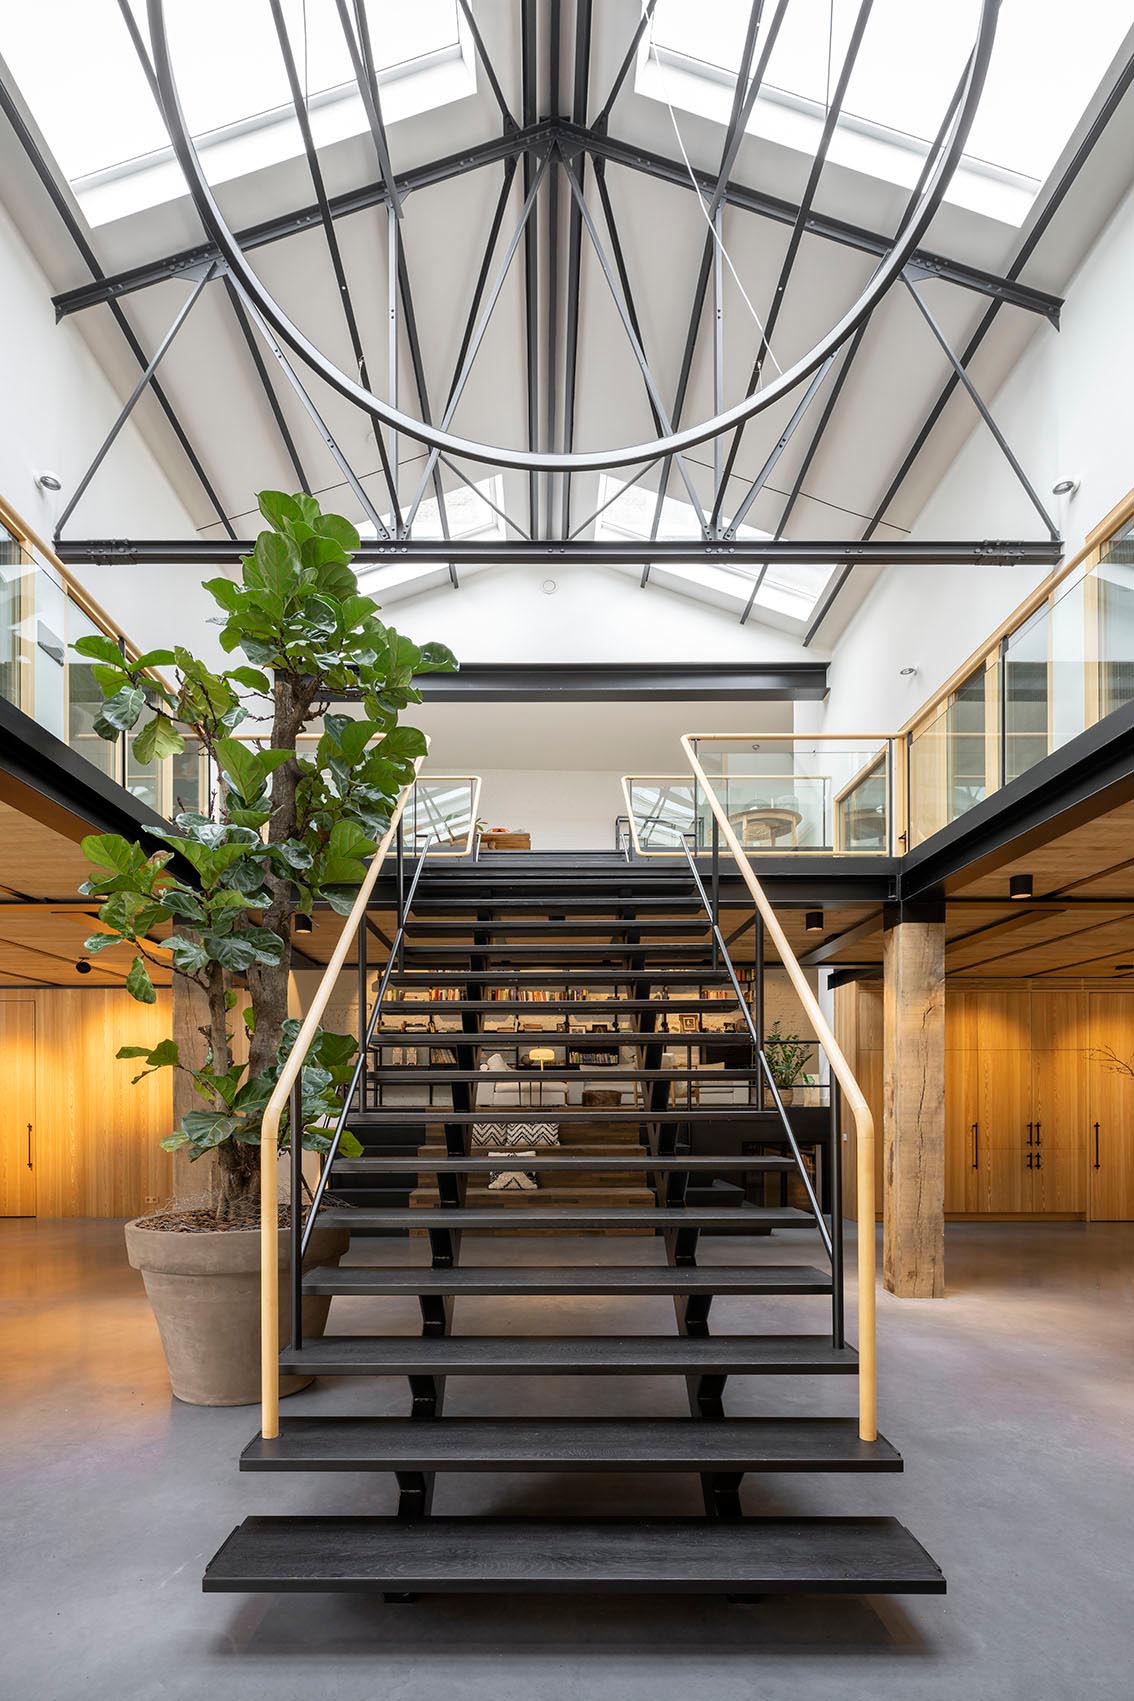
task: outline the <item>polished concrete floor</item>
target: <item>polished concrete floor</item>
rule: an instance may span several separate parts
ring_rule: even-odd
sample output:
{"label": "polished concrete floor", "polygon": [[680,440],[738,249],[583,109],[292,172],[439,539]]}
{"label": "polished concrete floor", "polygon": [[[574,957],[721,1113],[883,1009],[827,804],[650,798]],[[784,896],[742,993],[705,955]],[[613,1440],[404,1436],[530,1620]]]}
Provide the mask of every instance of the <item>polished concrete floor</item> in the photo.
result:
{"label": "polished concrete floor", "polygon": [[[355,1597],[203,1597],[202,1567],[228,1531],[248,1512],[390,1510],[394,1491],[381,1477],[240,1477],[235,1456],[256,1427],[255,1410],[198,1410],[170,1400],[153,1323],[114,1222],[0,1222],[3,1642],[0,1695],[23,1701],[293,1701],[462,1697],[462,1701],[780,1701],[953,1701],[1119,1701],[1134,1694],[1134,1304],[1134,1225],[955,1225],[949,1229],[949,1297],[933,1303],[879,1299],[881,1427],[907,1457],[904,1477],[749,1479],[748,1509],[896,1513],[924,1543],[949,1577],[947,1598],[804,1600],[743,1605],[700,1599],[427,1599],[406,1607]],[[441,1479],[436,1510],[697,1510],[692,1481],[472,1476]],[[505,1385],[516,1412],[683,1411],[681,1389],[656,1378],[609,1384],[583,1378]],[[734,1382],[728,1397],[732,1412],[852,1410],[853,1382]],[[632,1322],[624,1305],[581,1299],[555,1302],[558,1327],[673,1328],[667,1300],[638,1300]],[[717,1328],[821,1328],[822,1300],[729,1301],[714,1314]],[[290,1410],[404,1410],[404,1388],[329,1381],[289,1401]],[[533,1301],[463,1300],[457,1326],[466,1330],[551,1328]],[[335,1300],[330,1327],[341,1333],[380,1327],[415,1328],[413,1302]],[[654,1260],[651,1242],[555,1243],[563,1260]],[[449,1411],[491,1412],[498,1385],[472,1378],[450,1382]],[[775,1263],[814,1256],[787,1232],[755,1254]],[[497,1240],[480,1257],[532,1262],[533,1246]],[[420,1247],[385,1242],[383,1255],[419,1262]],[[705,1258],[732,1262],[736,1247],[716,1238]]]}

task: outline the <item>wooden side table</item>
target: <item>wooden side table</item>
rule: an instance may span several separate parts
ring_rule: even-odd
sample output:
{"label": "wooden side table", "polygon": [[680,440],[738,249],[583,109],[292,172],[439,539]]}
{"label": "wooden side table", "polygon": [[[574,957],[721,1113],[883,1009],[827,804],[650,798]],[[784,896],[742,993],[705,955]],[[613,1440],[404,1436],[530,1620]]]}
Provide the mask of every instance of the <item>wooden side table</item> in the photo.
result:
{"label": "wooden side table", "polygon": [[730,818],[731,824],[737,828],[742,847],[746,849],[774,848],[780,838],[789,837],[792,849],[798,846],[798,829],[803,818],[800,812],[787,806],[770,805],[741,811]]}

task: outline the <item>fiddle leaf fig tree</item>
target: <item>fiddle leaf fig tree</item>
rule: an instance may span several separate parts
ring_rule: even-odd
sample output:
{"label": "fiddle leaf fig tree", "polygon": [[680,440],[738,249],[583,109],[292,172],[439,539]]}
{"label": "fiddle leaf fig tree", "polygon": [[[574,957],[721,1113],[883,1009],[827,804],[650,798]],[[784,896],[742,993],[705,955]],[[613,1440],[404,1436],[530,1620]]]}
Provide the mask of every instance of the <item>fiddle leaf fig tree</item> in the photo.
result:
{"label": "fiddle leaf fig tree", "polygon": [[[322,899],[344,916],[426,741],[419,730],[399,723],[402,710],[422,699],[413,682],[419,672],[453,670],[457,662],[441,644],[418,646],[380,621],[377,603],[359,592],[351,562],[360,538],[346,518],[322,512],[313,497],[266,491],[258,499],[267,526],[241,564],[241,579],[213,578],[205,586],[221,609],[220,644],[235,664],[218,673],[181,645],[152,651],[132,661],[106,636],[83,637],[73,648],[89,659],[104,700],[95,728],[107,740],[131,733],[138,762],[185,753],[188,740],[207,751],[215,781],[206,813],[187,809],[155,834],[166,846],[153,850],[114,834],[90,835],[82,844],[94,872],[80,890],[101,900],[100,929],[84,942],[90,954],[127,942],[135,950],[126,989],[143,1004],[157,999],[150,968],[157,965],[199,988],[207,1003],[203,1058],[183,1059],[173,1038],[117,1053],[142,1064],[135,1081],[163,1067],[187,1071],[202,1102],[162,1144],[195,1158],[214,1150],[219,1172],[218,1222],[246,1219],[257,1204],[261,1115],[300,1026],[288,1017],[291,921]],[[301,1070],[303,1146],[323,1152],[358,1050],[353,1037],[321,1030]],[[362,699],[359,718],[330,711],[348,690]],[[237,1020],[247,1029],[247,1063],[233,1056]],[[312,755],[299,754],[298,739],[308,727],[320,733]],[[171,670],[171,684],[154,679],[154,668]],[[344,1155],[361,1149],[344,1136]],[[292,1138],[285,1115],[282,1145]]]}

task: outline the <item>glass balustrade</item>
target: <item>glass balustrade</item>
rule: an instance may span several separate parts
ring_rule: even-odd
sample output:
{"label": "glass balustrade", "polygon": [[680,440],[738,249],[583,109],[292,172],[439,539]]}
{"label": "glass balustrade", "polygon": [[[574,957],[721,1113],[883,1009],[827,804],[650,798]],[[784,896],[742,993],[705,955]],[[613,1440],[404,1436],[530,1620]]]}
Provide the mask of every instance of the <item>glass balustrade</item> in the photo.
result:
{"label": "glass balustrade", "polygon": [[[743,850],[749,853],[833,852],[842,855],[889,855],[892,847],[892,771],[890,738],[857,735],[809,737],[789,734],[693,738],[698,758]],[[698,846],[703,849],[711,837],[711,813],[704,802],[697,810]]]}

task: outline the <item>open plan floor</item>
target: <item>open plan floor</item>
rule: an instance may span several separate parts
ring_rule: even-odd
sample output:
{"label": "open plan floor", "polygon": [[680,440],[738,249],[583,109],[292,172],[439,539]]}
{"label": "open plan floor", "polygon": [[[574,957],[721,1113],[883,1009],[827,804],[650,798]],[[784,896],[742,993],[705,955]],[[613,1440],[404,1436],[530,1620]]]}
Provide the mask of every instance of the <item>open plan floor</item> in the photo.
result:
{"label": "open plan floor", "polygon": [[[171,1400],[155,1326],[114,1220],[41,1220],[1,1224],[3,1507],[21,1538],[4,1570],[5,1692],[24,1701],[165,1701],[451,1695],[470,1701],[712,1697],[916,1701],[1071,1701],[1127,1695],[1130,1670],[1130,1510],[1134,1502],[1133,1224],[951,1224],[947,1230],[948,1294],[941,1302],[879,1298],[879,1362],[885,1433],[908,1456],[903,1476],[793,1478],[786,1508],[796,1513],[892,1513],[917,1533],[950,1580],[946,1597],[800,1597],[737,1603],[689,1596],[424,1597],[409,1605],[353,1596],[289,1597],[203,1597],[200,1573],[235,1521],[254,1512],[341,1514],[393,1511],[397,1489],[388,1475],[236,1476],[236,1456],[258,1428],[257,1408],[203,1409]],[[439,1480],[436,1513],[556,1511],[697,1514],[697,1477],[474,1475]],[[460,1299],[453,1332],[673,1332],[672,1302],[645,1298]],[[536,1416],[684,1414],[680,1378],[508,1378],[508,1411]],[[843,1378],[828,1377],[797,1397],[791,1378],[732,1380],[725,1396],[729,1415],[852,1410]],[[285,1402],[284,1413],[406,1413],[405,1382],[327,1378]],[[541,1263],[661,1263],[661,1241],[558,1238],[538,1246]],[[334,1299],[329,1331],[354,1335],[372,1327],[376,1305],[391,1331],[419,1328],[415,1299]],[[499,1383],[472,1375],[451,1382],[446,1412],[474,1416],[500,1410]],[[470,1247],[461,1262],[531,1263],[533,1243],[518,1236]],[[746,1478],[744,1510],[772,1515],[785,1508],[777,1478]],[[803,1255],[806,1234],[780,1230],[747,1256],[773,1263]],[[807,1328],[806,1299],[762,1300],[768,1327]],[[383,1263],[422,1264],[424,1243],[400,1238],[380,1242]],[[752,1301],[720,1297],[717,1328],[744,1329]],[[707,1237],[702,1264],[734,1262],[733,1239]]]}

